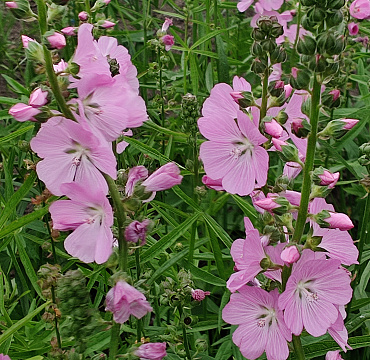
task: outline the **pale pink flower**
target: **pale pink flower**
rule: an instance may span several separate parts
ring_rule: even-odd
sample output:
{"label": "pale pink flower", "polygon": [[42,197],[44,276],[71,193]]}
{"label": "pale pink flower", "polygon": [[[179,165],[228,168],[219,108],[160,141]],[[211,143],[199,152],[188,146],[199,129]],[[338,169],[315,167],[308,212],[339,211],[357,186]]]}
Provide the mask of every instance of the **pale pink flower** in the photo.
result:
{"label": "pale pink flower", "polygon": [[86,21],[87,20],[89,16],[87,12],[85,11],[81,11],[78,15],[79,20],[84,21]]}
{"label": "pale pink flower", "polygon": [[0,354],[0,360],[11,360],[9,356],[8,355]]}
{"label": "pale pink flower", "polygon": [[259,0],[258,2],[263,9],[267,11],[278,10],[279,10],[284,2],[284,0]]}
{"label": "pale pink flower", "polygon": [[161,360],[167,355],[166,350],[166,344],[167,343],[164,342],[160,343],[147,343],[143,344],[134,351],[134,355],[140,358],[140,360]]}
{"label": "pale pink flower", "polygon": [[352,17],[359,19],[365,19],[369,17],[370,15],[370,1],[368,0],[354,0],[350,6],[350,13]]}
{"label": "pale pink flower", "polygon": [[352,22],[348,24],[348,27],[349,33],[351,36],[355,36],[357,35],[359,31],[359,27],[357,23]]}
{"label": "pale pink flower", "polygon": [[105,21],[101,24],[99,25],[102,27],[106,29],[114,27],[117,24],[113,22],[108,20],[103,20]]}
{"label": "pale pink flower", "polygon": [[199,302],[204,300],[206,296],[210,295],[210,292],[208,291],[204,291],[200,289],[192,289],[191,291],[191,295],[193,299]]}
{"label": "pale pink flower", "polygon": [[161,29],[162,32],[166,32],[168,29],[173,23],[172,19],[166,17]]}
{"label": "pale pink flower", "polygon": [[340,354],[340,351],[338,350],[334,351],[331,351],[327,352],[326,357],[325,355],[325,360],[343,360],[343,359]]}
{"label": "pale pink flower", "polygon": [[247,10],[254,1],[255,0],[240,0],[238,4],[237,5],[238,10],[241,12],[243,12]]}
{"label": "pale pink flower", "polygon": [[224,321],[233,325],[239,325],[233,334],[232,338],[234,343],[239,347],[241,352],[247,359],[254,360],[261,356],[265,350],[268,360],[286,360],[289,355],[289,350],[287,341],[291,341],[292,335],[284,322],[283,313],[278,307],[278,289],[275,289],[269,293],[259,287],[245,286],[239,289],[239,293],[232,294],[229,302],[223,310],[222,317]]}
{"label": "pale pink flower", "polygon": [[23,48],[27,49],[28,48],[28,44],[31,40],[31,42],[35,42],[37,41],[25,35],[21,35],[22,45],[23,43]]}
{"label": "pale pink flower", "polygon": [[18,8],[18,4],[16,2],[12,1],[8,2],[5,2],[6,7],[11,9],[14,8],[12,9]]}
{"label": "pale pink flower", "polygon": [[76,29],[78,28],[70,26],[68,27],[64,27],[66,28],[61,29],[61,32],[65,35],[69,36],[73,36],[76,35]]}
{"label": "pale pink flower", "polygon": [[113,318],[115,322],[122,324],[128,320],[131,315],[139,319],[146,315],[149,312],[154,311],[143,294],[132,286],[123,281],[118,281],[114,287],[107,292],[106,301],[106,306],[105,310],[113,313]]}
{"label": "pale pink flower", "polygon": [[222,179],[217,179],[215,180],[206,175],[205,174],[202,178],[202,180],[203,184],[207,186],[209,188],[213,189],[217,191],[224,191],[224,189],[222,186]]}
{"label": "pale pink flower", "polygon": [[171,162],[164,165],[151,174],[147,179],[143,181],[141,185],[145,187],[145,191],[149,192],[153,192],[166,190],[172,188],[172,187],[181,183],[183,176],[180,175],[180,170],[176,164]]}
{"label": "pale pink flower", "polygon": [[324,186],[328,186],[328,188],[332,189],[335,185],[339,179],[340,175],[340,172],[332,173],[327,170],[324,170],[323,174],[319,175],[318,175],[321,180],[320,183],[320,185]]}
{"label": "pale pink flower", "polygon": [[264,199],[254,201],[254,205],[255,205],[258,207],[264,209],[262,210],[270,211],[270,212],[274,209],[279,208],[280,206],[275,200],[276,197],[267,197]]}
{"label": "pale pink flower", "polygon": [[[261,145],[267,140],[259,131],[246,114],[240,111],[236,111],[237,118],[236,122],[232,113],[225,116],[223,111],[216,106],[213,111],[213,116],[208,116],[198,119],[198,124],[200,131],[209,141],[202,143],[200,150],[200,156],[204,164],[206,174],[213,179],[222,179],[222,185],[225,190],[230,193],[242,195],[248,195],[256,188],[264,186],[267,179],[268,164],[269,160],[267,152]],[[236,105],[229,95],[230,102]]]}
{"label": "pale pink flower", "polygon": [[328,328],[334,324],[338,317],[338,313],[337,306],[345,305],[350,301],[352,294],[352,290],[350,284],[350,279],[343,268],[340,268],[340,260],[326,259],[323,253],[316,253],[306,248],[302,253],[301,257],[297,263],[293,264],[293,268],[292,273],[287,282],[285,291],[279,296],[279,309],[284,310],[284,320],[289,329],[296,335],[300,335],[304,327],[308,333],[315,337],[323,335],[327,332]]}
{"label": "pale pink flower", "polygon": [[346,316],[345,309],[344,311],[344,306],[338,306],[338,317],[336,321],[333,325],[328,328],[328,332],[333,339],[337,342],[344,352],[347,352],[347,349],[352,350],[351,346],[348,345],[348,332],[344,324],[344,319]]}
{"label": "pale pink flower", "polygon": [[272,71],[268,79],[269,81],[270,82],[275,81],[279,81],[281,78],[282,74],[282,70],[281,63],[277,63],[277,64],[272,65]]}
{"label": "pale pink flower", "polygon": [[148,226],[151,224],[151,220],[147,219],[143,220],[145,221],[140,222],[136,220],[135,220],[128,225],[125,230],[125,239],[128,241],[136,243],[140,240],[142,240],[141,241],[140,245],[144,245],[146,242],[146,234],[148,230]]}
{"label": "pale pink flower", "polygon": [[14,105],[9,109],[9,114],[13,116],[17,121],[24,122],[29,120],[33,121],[37,120],[33,117],[35,116],[41,112],[40,110],[36,108],[29,105],[27,105],[23,103],[18,103]]}
{"label": "pale pink flower", "polygon": [[62,34],[58,32],[54,32],[54,34],[47,37],[47,39],[50,44],[52,48],[61,49],[65,47],[66,45],[66,40],[63,34]]}
{"label": "pale pink flower", "polygon": [[264,123],[265,131],[266,133],[275,138],[277,138],[281,137],[283,133],[283,129],[281,125],[274,119],[270,120],[272,121],[266,122]]}
{"label": "pale pink flower", "polygon": [[68,63],[66,62],[62,59],[61,60],[58,64],[54,64],[53,67],[53,68],[56,73],[63,72],[68,67]]}
{"label": "pale pink flower", "polygon": [[62,183],[77,182],[82,184],[88,189],[102,189],[103,193],[108,193],[108,187],[104,178],[101,172],[106,173],[114,179],[116,178],[116,161],[110,145],[103,138],[95,136],[92,132],[78,123],[59,116],[49,119],[47,123],[42,124],[41,128],[37,135],[31,141],[31,147],[43,160],[38,163],[36,168],[39,178],[45,183],[47,188],[55,195],[60,196],[65,194],[61,188]]}
{"label": "pale pink flower", "polygon": [[68,196],[71,200],[59,200],[53,203],[49,208],[53,222],[53,228],[64,231],[69,230],[75,230],[64,240],[64,246],[67,252],[71,255],[78,258],[82,261],[88,263],[95,261],[96,263],[101,264],[107,261],[112,252],[113,244],[113,235],[110,228],[113,224],[113,212],[104,191],[95,186],[94,191],[82,184],[72,183],[61,184],[61,191]]}
{"label": "pale pink flower", "polygon": [[291,264],[297,261],[300,257],[300,253],[296,246],[288,246],[282,251],[280,256],[282,260],[286,263]]}
{"label": "pale pink flower", "polygon": [[144,166],[140,165],[132,168],[129,170],[128,177],[125,188],[125,192],[126,196],[130,196],[134,193],[134,189],[137,182],[146,179],[148,176],[148,171]]}
{"label": "pale pink flower", "polygon": [[174,44],[174,36],[167,34],[160,38],[160,40],[165,46],[165,50],[168,51],[171,49]]}
{"label": "pale pink flower", "polygon": [[46,91],[44,91],[40,88],[36,88],[30,95],[29,101],[28,103],[29,105],[38,108],[36,107],[40,107],[46,104],[47,102],[48,92]]}

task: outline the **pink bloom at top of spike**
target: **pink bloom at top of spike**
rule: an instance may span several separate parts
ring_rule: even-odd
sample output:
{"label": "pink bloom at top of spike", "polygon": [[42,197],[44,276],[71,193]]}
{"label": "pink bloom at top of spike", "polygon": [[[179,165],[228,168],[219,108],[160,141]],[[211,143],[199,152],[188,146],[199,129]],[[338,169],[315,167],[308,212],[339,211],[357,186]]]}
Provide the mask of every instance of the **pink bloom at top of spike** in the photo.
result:
{"label": "pink bloom at top of spike", "polygon": [[180,174],[180,170],[176,164],[172,162],[164,165],[151,174],[147,179],[143,181],[141,185],[144,186],[147,192],[153,192],[166,190],[172,188],[172,187],[181,183],[183,177]]}
{"label": "pink bloom at top of spike", "polygon": [[302,331],[304,327],[308,333],[316,337],[325,334],[329,327],[336,322],[338,315],[337,305],[346,305],[350,300],[352,295],[352,290],[350,286],[350,279],[342,267],[340,269],[340,261],[332,259],[322,259],[323,254],[315,253],[308,249],[304,249],[299,261],[293,265],[292,273],[287,282],[286,289],[280,296],[279,301],[279,308],[284,311],[284,319],[287,326],[295,335],[299,335]]}
{"label": "pink bloom at top of spike", "polygon": [[28,103],[29,105],[38,108],[36,107],[40,107],[46,104],[47,102],[48,92],[46,91],[44,91],[40,88],[36,88],[30,95],[29,101]]}
{"label": "pink bloom at top of spike", "polygon": [[9,114],[13,116],[17,121],[24,122],[29,120],[33,121],[37,120],[33,117],[35,116],[41,112],[41,111],[36,108],[29,105],[27,105],[23,103],[18,103],[14,105],[9,109]]}
{"label": "pink bloom at top of spike", "polygon": [[359,19],[365,19],[369,17],[370,15],[370,1],[368,0],[354,0],[350,6],[350,13],[352,17]]}
{"label": "pink bloom at top of spike", "polygon": [[[202,143],[200,150],[200,155],[207,175],[214,179],[222,179],[222,186],[227,192],[242,195],[248,195],[257,187],[261,187],[265,185],[267,178],[268,164],[269,160],[267,151],[260,145],[268,140],[258,131],[258,129],[244,113],[236,110],[237,122],[235,122],[233,114],[227,114],[225,117],[223,111],[216,107],[213,111],[212,117],[208,109],[206,117],[198,119],[198,124],[200,131],[209,141]],[[230,102],[236,105],[229,95]]]}
{"label": "pink bloom at top of spike", "polygon": [[98,137],[78,123],[59,116],[50,119],[46,123],[42,124],[41,128],[37,135],[31,140],[31,147],[43,160],[38,163],[36,168],[39,178],[45,183],[47,188],[55,195],[60,196],[64,194],[61,188],[62,183],[76,182],[80,183],[90,189],[100,189],[106,194],[109,190],[101,171],[116,179],[116,160],[110,146],[102,137]]}
{"label": "pink bloom at top of spike", "polygon": [[140,358],[140,360],[161,360],[167,355],[166,350],[166,344],[167,343],[164,342],[160,343],[147,343],[143,344],[134,351],[134,355]]}
{"label": "pink bloom at top of spike", "polygon": [[59,200],[53,203],[50,207],[50,211],[53,222],[53,228],[64,231],[69,230],[75,230],[65,239],[64,244],[65,248],[68,253],[86,263],[95,261],[99,264],[106,262],[111,254],[113,246],[113,235],[110,228],[113,224],[113,212],[105,193],[102,189],[96,188],[93,191],[84,184],[78,184],[73,182],[61,185],[61,191],[68,196],[71,200]]}
{"label": "pink bloom at top of spike", "polygon": [[215,180],[206,175],[205,174],[202,178],[202,180],[203,184],[207,186],[209,188],[213,189],[217,191],[224,191],[224,189],[222,186],[222,179],[217,179]]}
{"label": "pink bloom at top of spike", "polygon": [[146,219],[140,223],[139,221],[135,220],[128,225],[125,230],[125,237],[126,241],[137,243],[139,239],[140,240],[141,240],[140,246],[145,245],[146,241],[146,235],[148,226],[151,224],[151,220],[147,219]]}
{"label": "pink bloom at top of spike", "polygon": [[166,32],[168,29],[173,23],[172,19],[166,17],[161,29],[162,32]]}
{"label": "pink bloom at top of spike", "polygon": [[125,188],[125,192],[127,196],[131,196],[133,194],[135,186],[138,181],[146,179],[148,176],[148,171],[144,166],[140,165],[132,168],[129,170],[127,182]]}
{"label": "pink bloom at top of spike", "polygon": [[349,33],[351,36],[355,36],[357,35],[359,31],[359,27],[357,23],[353,22],[349,23],[348,26]]}
{"label": "pink bloom at top of spike", "polygon": [[240,349],[243,356],[251,360],[257,359],[265,351],[268,360],[286,360],[289,355],[289,351],[287,341],[291,341],[292,337],[291,333],[285,324],[282,311],[278,307],[278,300],[279,294],[277,288],[269,293],[258,287],[245,286],[239,289],[239,293],[232,294],[229,302],[223,310],[222,317],[225,322],[235,325],[239,325],[233,334],[233,341]]}
{"label": "pink bloom at top of spike", "polygon": [[231,292],[235,292],[254,278],[257,274],[263,270],[260,264],[262,260],[267,257],[264,250],[262,244],[258,230],[254,229],[247,232],[246,239],[238,239],[233,242],[230,252],[232,256],[238,271],[232,274],[227,282],[227,287]]}
{"label": "pink bloom at top of spike", "polygon": [[323,174],[319,175],[319,177],[321,180],[320,185],[324,186],[328,186],[329,189],[333,188],[339,179],[340,175],[340,172],[332,173],[327,170],[324,170]]}
{"label": "pink bloom at top of spike", "polygon": [[106,301],[106,306],[105,310],[113,313],[113,318],[115,322],[122,324],[128,320],[131,314],[132,315],[137,318],[141,318],[153,310],[149,303],[143,294],[132,286],[123,281],[118,281],[114,287],[107,292]]}
{"label": "pink bloom at top of spike", "polygon": [[327,352],[326,357],[325,355],[325,360],[343,360],[343,359],[340,354],[340,351],[338,350],[334,351],[331,351]]}
{"label": "pink bloom at top of spike", "polygon": [[160,38],[160,40],[165,46],[165,50],[168,51],[171,49],[175,42],[174,41],[174,36],[172,35],[166,34]]}
{"label": "pink bloom at top of spike", "polygon": [[133,128],[141,126],[148,118],[144,101],[140,96],[125,85],[122,78],[116,77],[112,78],[107,75],[102,75],[92,74],[91,76],[87,75],[78,82],[77,87],[79,98],[70,100],[70,103],[75,103],[79,106],[80,113],[83,113],[86,119],[81,118],[82,121],[87,121],[92,128],[102,134],[107,141],[112,141],[118,138],[126,128]]}
{"label": "pink bloom at top of spike", "polygon": [[66,40],[63,34],[62,34],[58,32],[54,32],[54,34],[47,37],[47,39],[50,44],[52,48],[61,49],[65,47],[66,45]]}

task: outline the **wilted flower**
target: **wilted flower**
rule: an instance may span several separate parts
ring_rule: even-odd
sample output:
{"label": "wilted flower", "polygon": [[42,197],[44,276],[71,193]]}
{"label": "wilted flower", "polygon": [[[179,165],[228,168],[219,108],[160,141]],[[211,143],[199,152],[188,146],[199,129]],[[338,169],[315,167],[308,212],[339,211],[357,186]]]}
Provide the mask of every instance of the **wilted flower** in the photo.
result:
{"label": "wilted flower", "polygon": [[192,289],[191,291],[191,295],[193,299],[199,302],[203,300],[204,300],[207,295],[210,295],[210,292],[208,291],[204,291],[200,289]]}
{"label": "wilted flower", "polygon": [[146,242],[146,235],[148,228],[148,227],[151,223],[150,219],[145,219],[144,221],[140,223],[140,222],[136,220],[132,222],[126,227],[125,232],[125,239],[128,241],[136,243],[140,240],[141,240],[141,244],[139,245],[144,245]]}
{"label": "wilted flower", "polygon": [[168,30],[169,26],[171,26],[173,24],[172,19],[168,18],[165,18],[165,21],[162,26],[161,30],[162,32],[166,32]]}
{"label": "wilted flower", "polygon": [[142,293],[124,281],[118,281],[114,287],[107,292],[106,301],[106,306],[105,310],[113,313],[113,318],[115,322],[122,324],[128,320],[131,314],[132,315],[139,319],[146,315],[149,312],[154,311]]}

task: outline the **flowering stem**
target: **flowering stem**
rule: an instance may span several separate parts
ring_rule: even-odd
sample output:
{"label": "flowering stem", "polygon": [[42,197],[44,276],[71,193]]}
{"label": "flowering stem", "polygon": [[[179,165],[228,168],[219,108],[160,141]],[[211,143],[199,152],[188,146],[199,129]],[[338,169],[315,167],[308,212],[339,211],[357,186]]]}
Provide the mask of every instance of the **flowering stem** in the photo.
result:
{"label": "flowering stem", "polygon": [[262,124],[261,120],[266,116],[267,110],[267,104],[268,98],[267,94],[268,88],[268,69],[266,69],[264,75],[263,75],[262,94],[262,101],[260,109],[260,124]]}
{"label": "flowering stem", "polygon": [[120,330],[120,324],[114,322],[112,327],[111,330],[111,337],[109,351],[109,358],[110,360],[114,360],[116,359],[116,355],[118,351],[119,340]]}
{"label": "flowering stem", "polygon": [[295,356],[297,360],[305,360],[305,357],[303,348],[301,342],[300,336],[297,336],[293,335],[292,337],[292,341],[295,353]]}
{"label": "flowering stem", "polygon": [[301,21],[301,2],[299,2],[298,12],[297,19],[297,28],[295,40],[292,51],[291,60],[291,66],[293,66],[295,59],[297,51],[296,51],[299,38],[299,34]]}
{"label": "flowering stem", "polygon": [[119,267],[123,272],[127,272],[128,254],[128,244],[124,236],[124,225],[126,218],[125,210],[124,210],[120,195],[116,185],[113,179],[108,175],[103,173],[104,178],[107,182],[109,189],[113,202],[118,225],[118,233],[119,255]]}
{"label": "flowering stem", "polygon": [[88,13],[89,17],[89,22],[93,21],[92,20],[91,17],[92,15],[90,3],[90,0],[85,0],[85,4],[86,12]]}
{"label": "flowering stem", "polygon": [[314,74],[314,80],[311,99],[310,119],[311,129],[308,139],[306,157],[303,176],[303,180],[299,210],[294,233],[292,239],[292,241],[297,243],[300,242],[304,229],[307,217],[309,201],[311,189],[311,181],[312,183],[311,174],[313,168],[316,146],[318,121],[319,117],[319,110],[321,91],[321,84],[317,80],[316,74]]}

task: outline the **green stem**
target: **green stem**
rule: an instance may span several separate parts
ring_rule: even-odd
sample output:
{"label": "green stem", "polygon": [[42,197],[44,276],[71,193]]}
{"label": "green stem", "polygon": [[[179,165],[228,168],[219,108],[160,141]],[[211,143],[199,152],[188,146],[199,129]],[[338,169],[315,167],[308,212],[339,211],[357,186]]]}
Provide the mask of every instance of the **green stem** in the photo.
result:
{"label": "green stem", "polygon": [[317,80],[316,74],[314,74],[314,80],[311,99],[310,119],[311,129],[308,139],[306,156],[303,176],[303,180],[299,210],[294,233],[292,239],[293,242],[299,243],[303,234],[308,212],[308,208],[311,189],[311,173],[313,169],[315,155],[317,136],[317,131],[319,115],[319,110],[321,90],[321,84]]}
{"label": "green stem", "polygon": [[[55,328],[57,340],[58,345],[59,349],[62,349],[62,345],[61,338],[58,326],[58,320],[56,314],[54,319],[55,323]],[[52,300],[55,305],[56,303],[55,289],[53,285],[51,287]]]}
{"label": "green stem", "polygon": [[300,336],[297,336],[293,335],[292,337],[292,341],[294,349],[296,359],[299,360],[305,360],[304,350],[303,349],[301,341]]}
{"label": "green stem", "polygon": [[260,109],[260,124],[262,123],[262,119],[266,116],[267,110],[268,94],[267,96],[268,88],[268,77],[269,73],[267,68],[263,76],[262,93],[262,101]]}
{"label": "green stem", "polygon": [[[187,50],[184,56],[183,81],[183,87],[184,95],[187,94],[187,62],[189,53]],[[188,12],[186,12],[185,29],[184,37],[184,41],[187,47],[188,41],[188,29],[189,17]]]}
{"label": "green stem", "polygon": [[183,336],[183,340],[186,356],[188,360],[190,360],[192,359],[189,346],[189,341],[187,335],[185,324],[183,324],[182,327]]}
{"label": "green stem", "polygon": [[301,8],[301,3],[299,2],[298,12],[297,21],[297,28],[295,40],[292,51],[291,60],[291,68],[293,65],[296,57],[297,51],[297,44],[299,40],[299,34],[301,22],[301,15],[302,17]]}
{"label": "green stem", "polygon": [[38,17],[39,25],[41,36],[42,36],[46,33],[47,29],[47,15],[46,6],[44,0],[36,0],[37,7],[38,13]]}
{"label": "green stem", "polygon": [[92,22],[92,17],[91,19],[92,15],[90,3],[90,0],[85,0],[85,4],[86,12],[88,13],[89,17],[89,22]]}
{"label": "green stem", "polygon": [[115,360],[118,350],[119,342],[120,328],[120,324],[114,323],[111,329],[111,337],[109,349],[110,349],[109,354],[109,360]]}

